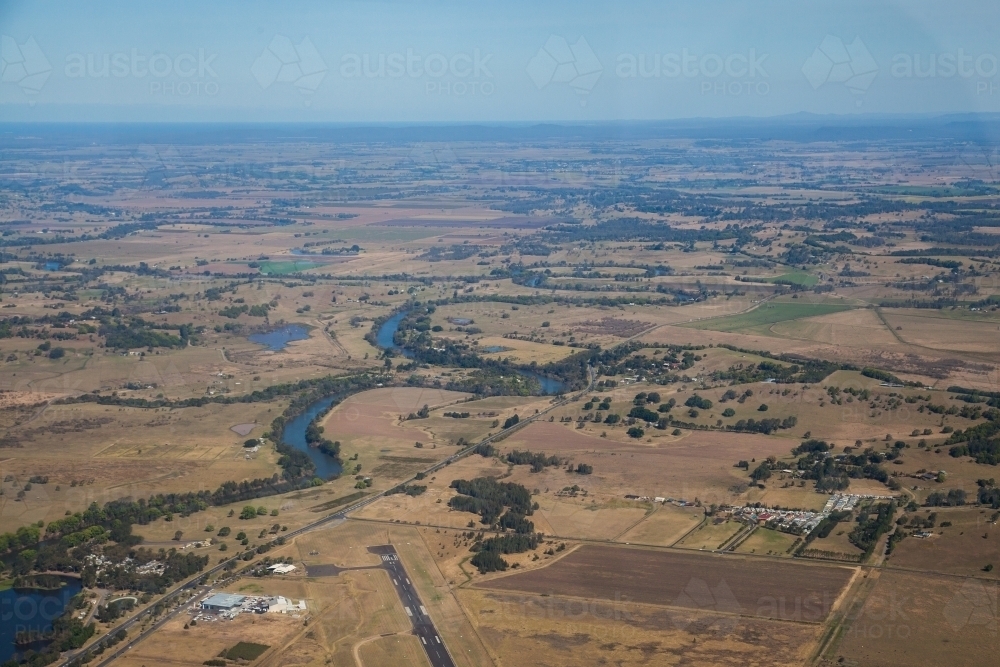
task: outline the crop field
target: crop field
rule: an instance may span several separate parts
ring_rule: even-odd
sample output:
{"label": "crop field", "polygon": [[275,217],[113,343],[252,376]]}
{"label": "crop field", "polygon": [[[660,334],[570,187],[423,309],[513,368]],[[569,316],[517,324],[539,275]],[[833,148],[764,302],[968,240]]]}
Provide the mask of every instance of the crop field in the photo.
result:
{"label": "crop field", "polygon": [[505,591],[547,591],[556,595],[610,600],[625,599],[637,603],[699,609],[707,607],[712,610],[774,619],[821,623],[833,609],[842,591],[854,574],[854,569],[834,566],[811,566],[726,556],[712,556],[606,546],[584,545],[548,566],[520,574],[507,575],[478,584],[479,587]]}
{"label": "crop field", "polygon": [[671,505],[665,505],[656,509],[654,513],[627,532],[620,536],[620,541],[640,545],[669,546],[675,543],[686,533],[697,527],[705,517],[702,508],[686,507],[678,507]]}
{"label": "crop field", "polygon": [[769,279],[767,281],[782,284],[789,284],[800,285],[810,287],[814,286],[819,282],[818,277],[805,271],[794,271],[782,274]]}
{"label": "crop field", "polygon": [[970,665],[987,664],[994,659],[998,626],[996,613],[997,583],[976,578],[925,575],[903,572],[886,571],[882,573],[862,609],[842,630],[839,642],[828,655],[831,663],[840,660],[879,667],[899,667],[915,665],[963,664]]}
{"label": "crop field", "polygon": [[736,549],[736,553],[767,555],[790,556],[789,550],[794,544],[797,536],[766,528],[758,528],[749,537],[742,541]]}
{"label": "crop field", "polygon": [[899,337],[905,342],[922,347],[945,351],[976,353],[993,357],[997,351],[996,342],[1000,337],[1000,323],[988,320],[960,319],[940,316],[936,313],[922,313],[916,310],[898,309],[883,309],[883,316]]}
{"label": "crop field", "polygon": [[754,667],[802,665],[812,650],[819,636],[820,627],[814,624],[777,622],[760,618],[639,604],[623,599],[609,601],[591,598],[583,600],[555,595],[465,588],[460,590],[459,597],[493,658],[506,664],[546,667],[551,665],[612,664],[633,667],[654,664],[724,665],[730,667],[749,665]]}
{"label": "crop field", "polygon": [[736,521],[725,521],[721,523],[707,522],[696,530],[686,536],[675,545],[682,548],[712,551],[720,549],[723,544],[727,542],[746,526]]}
{"label": "crop field", "polygon": [[704,320],[680,326],[698,329],[707,329],[724,332],[733,332],[752,329],[757,330],[781,322],[819,316],[848,310],[851,306],[845,304],[827,303],[798,303],[781,301],[765,303],[748,312],[733,316]]}
{"label": "crop field", "polygon": [[770,327],[770,332],[778,336],[812,341],[839,346],[888,349],[899,347],[901,344],[889,329],[871,309],[853,309],[828,314],[776,323]]}

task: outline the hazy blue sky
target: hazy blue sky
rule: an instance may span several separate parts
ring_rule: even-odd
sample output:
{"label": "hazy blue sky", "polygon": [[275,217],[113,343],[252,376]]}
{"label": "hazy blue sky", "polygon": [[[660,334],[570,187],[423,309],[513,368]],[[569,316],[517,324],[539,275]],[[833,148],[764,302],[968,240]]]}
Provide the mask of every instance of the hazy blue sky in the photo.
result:
{"label": "hazy blue sky", "polygon": [[380,122],[391,121],[511,121],[649,119],[778,115],[805,111],[819,114],[1000,112],[1000,3],[982,0],[891,2],[730,1],[642,2],[247,2],[177,1],[168,3],[7,1],[0,3],[0,120],[184,120]]}

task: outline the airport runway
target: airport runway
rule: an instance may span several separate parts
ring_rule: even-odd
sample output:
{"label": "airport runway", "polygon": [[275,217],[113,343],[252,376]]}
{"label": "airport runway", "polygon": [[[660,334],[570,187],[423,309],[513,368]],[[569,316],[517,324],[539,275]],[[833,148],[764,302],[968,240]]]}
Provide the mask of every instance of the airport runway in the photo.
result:
{"label": "airport runway", "polygon": [[369,551],[379,555],[382,560],[382,568],[388,572],[396,591],[413,626],[413,634],[419,638],[430,662],[433,667],[455,667],[454,663],[424,607],[393,546],[389,545],[367,547]]}

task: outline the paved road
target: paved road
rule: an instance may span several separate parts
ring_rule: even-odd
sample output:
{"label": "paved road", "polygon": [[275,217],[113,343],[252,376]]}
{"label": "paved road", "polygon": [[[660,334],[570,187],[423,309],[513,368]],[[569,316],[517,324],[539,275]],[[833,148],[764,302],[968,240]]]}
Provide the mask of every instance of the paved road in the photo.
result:
{"label": "paved road", "polygon": [[368,547],[368,551],[380,555],[382,562],[382,568],[388,572],[396,591],[413,626],[413,634],[420,639],[432,667],[456,667],[424,607],[392,544]]}

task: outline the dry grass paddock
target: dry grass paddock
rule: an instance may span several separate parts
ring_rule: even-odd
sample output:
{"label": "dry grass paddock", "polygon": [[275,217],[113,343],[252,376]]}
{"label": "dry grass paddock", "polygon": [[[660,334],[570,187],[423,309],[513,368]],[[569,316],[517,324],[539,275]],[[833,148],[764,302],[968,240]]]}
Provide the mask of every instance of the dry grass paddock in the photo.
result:
{"label": "dry grass paddock", "polygon": [[505,591],[544,592],[565,596],[611,600],[626,600],[639,603],[699,609],[707,607],[715,611],[810,623],[822,623],[834,609],[843,589],[854,575],[855,569],[835,566],[816,566],[770,560],[595,545],[584,545],[544,568],[497,577],[478,583],[478,587]]}

